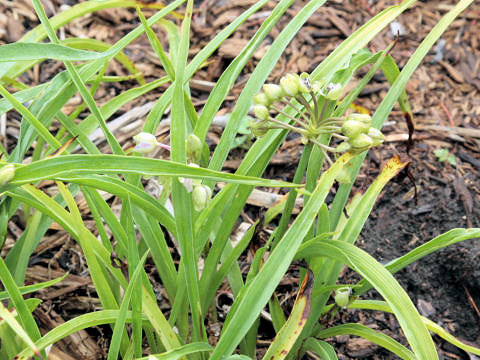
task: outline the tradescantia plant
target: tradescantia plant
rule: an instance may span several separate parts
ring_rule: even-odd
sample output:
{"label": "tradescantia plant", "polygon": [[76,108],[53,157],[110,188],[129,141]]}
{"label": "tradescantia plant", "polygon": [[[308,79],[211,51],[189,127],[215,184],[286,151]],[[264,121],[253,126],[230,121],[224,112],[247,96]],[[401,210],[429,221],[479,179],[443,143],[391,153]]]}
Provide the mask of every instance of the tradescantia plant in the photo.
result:
{"label": "tradescantia plant", "polygon": [[[480,236],[480,229],[453,229],[384,266],[354,244],[383,186],[407,164],[394,157],[364,193],[350,198],[351,188],[368,149],[383,142],[382,125],[397,100],[405,114],[410,112],[404,85],[446,28],[473,0],[460,0],[434,27],[400,72],[389,53],[390,47],[374,54],[364,48],[370,40],[416,1],[406,0],[377,14],[336,48],[311,74],[286,74],[278,84],[263,85],[285,48],[309,17],[326,2],[308,0],[272,44],[243,88],[216,149],[210,154],[204,140],[215,115],[249,58],[294,1],[280,0],[254,36],[223,73],[198,115],[189,97],[189,79],[233,31],[269,1],[257,1],[209,42],[191,61],[187,62],[193,1],[186,1],[182,26],[179,35],[165,17],[178,9],[185,1],[175,0],[146,20],[139,6],[136,10],[142,24],[111,46],[86,40],[60,42],[55,30],[79,16],[105,8],[138,6],[132,1],[85,1],[48,20],[40,0],[32,0],[41,24],[17,43],[0,47],[0,113],[14,109],[22,115],[19,141],[10,153],[2,149],[0,222],[1,246],[5,240],[7,223],[16,212],[23,212],[28,226],[4,259],[0,258],[1,299],[8,301],[8,308],[0,303],[0,359],[46,357],[47,348],[73,333],[89,327],[109,324],[112,330],[107,359],[246,358],[255,358],[259,318],[267,305],[277,335],[265,354],[264,359],[299,358],[308,350],[324,359],[336,359],[335,349],[322,339],[343,334],[359,335],[387,349],[403,359],[439,359],[430,332],[473,354],[480,354],[480,350],[459,341],[419,313],[392,274],[416,260],[450,244]],[[27,286],[23,285],[29,258],[53,221],[63,227],[82,248],[90,275],[103,309],[76,317],[42,335],[32,314],[39,301],[23,296],[54,284],[63,278]],[[237,261],[254,236],[254,225],[233,248],[229,237],[254,186],[290,187],[288,198],[267,212],[263,226],[281,213],[279,223],[265,245],[256,251],[245,280]],[[131,149],[124,150],[109,128],[108,119],[125,104],[164,84],[170,84],[150,112]],[[394,312],[409,346],[359,324],[346,324],[325,328],[317,320],[344,307]],[[289,131],[301,133],[305,146],[292,183],[260,178]],[[146,84],[122,49],[145,32],[167,75]],[[106,65],[114,59],[122,62],[140,84],[99,107],[92,97],[105,78]],[[250,122],[252,132],[259,136],[234,175],[220,172],[240,125],[252,106],[256,119]],[[383,71],[392,86],[372,116],[347,113],[351,104],[377,71]],[[205,325],[214,315],[210,309],[219,288],[226,280],[235,298],[215,347],[208,344]],[[67,69],[45,83],[31,88],[14,79],[46,57],[63,61]],[[290,313],[284,313],[274,292],[294,260],[303,264],[297,298]],[[172,311],[163,314],[143,266],[148,257],[154,263]],[[82,193],[97,225],[101,242],[87,228],[73,196]],[[167,108],[171,108],[170,145],[160,144],[154,134]],[[144,189],[141,176],[158,176],[166,189],[159,199],[152,198]],[[347,265],[364,278],[359,283],[348,286],[336,283],[342,266]],[[166,53],[151,27],[161,20],[170,32],[170,53]],[[176,268],[164,234],[165,229],[178,241],[182,259]],[[113,154],[102,154],[88,135],[100,128]],[[119,220],[98,191],[103,190],[121,199],[122,208]],[[359,68],[370,65],[370,69],[355,88],[342,96],[343,89]],[[78,91],[85,102],[68,117],[61,108]],[[171,160],[152,159],[144,155],[159,145],[170,151]],[[53,197],[35,187],[40,181],[49,179],[55,181],[57,192]],[[385,301],[361,301],[361,295],[373,286]],[[303,195],[304,207],[292,222],[292,211],[297,196]],[[325,200],[336,180],[341,183],[333,201],[328,207]],[[48,130],[54,118],[63,126],[55,136]],[[73,120],[87,107],[91,115],[79,122]],[[217,181],[228,184],[212,196]],[[164,205],[167,198],[172,199],[173,213]],[[104,229],[105,223],[113,231],[111,240]],[[128,264],[125,273],[119,269],[119,261]],[[33,147],[30,163],[25,162],[26,154]],[[83,154],[69,154],[78,146]],[[204,263],[201,274],[198,267],[200,257]],[[50,43],[41,42],[47,35]]]}

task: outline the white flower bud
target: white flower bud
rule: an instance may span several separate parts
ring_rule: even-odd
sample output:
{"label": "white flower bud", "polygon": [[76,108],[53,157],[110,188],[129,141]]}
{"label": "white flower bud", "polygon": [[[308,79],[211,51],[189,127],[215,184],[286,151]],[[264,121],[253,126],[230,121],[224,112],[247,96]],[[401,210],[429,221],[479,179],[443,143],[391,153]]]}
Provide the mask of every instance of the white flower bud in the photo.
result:
{"label": "white flower bud", "polygon": [[375,128],[370,128],[367,135],[371,137],[373,142],[372,145],[373,146],[377,146],[383,143],[384,141],[385,136],[384,135],[381,131]]}
{"label": "white flower bud", "polygon": [[335,302],[339,307],[344,308],[348,304],[350,295],[351,293],[351,288],[349,287],[344,287],[337,289],[335,292],[335,297],[334,295]]}
{"label": "white flower bud", "polygon": [[255,105],[253,109],[253,111],[256,117],[261,120],[268,120],[269,118],[269,111],[267,107],[263,105]]}
{"label": "white flower bud", "polygon": [[204,185],[199,185],[195,186],[192,193],[192,197],[194,208],[196,211],[200,211],[204,209],[208,204],[210,200],[212,195],[212,191],[208,186]]}
{"label": "white flower bud", "polygon": [[269,105],[269,101],[265,93],[258,93],[258,94],[254,96],[253,101],[254,105],[262,105],[267,106]]}
{"label": "white flower bud", "polygon": [[192,133],[187,137],[186,144],[186,154],[188,159],[194,162],[196,162],[200,159],[201,153],[203,146],[202,141],[196,135]]}
{"label": "white flower bud", "polygon": [[144,132],[142,132],[134,136],[134,139],[136,143],[136,146],[132,150],[141,153],[149,153],[153,151],[158,145],[158,143],[156,137],[152,134]]}
{"label": "white flower bud", "polygon": [[281,86],[276,84],[267,84],[263,85],[263,90],[268,100],[272,102],[278,101],[280,98],[284,96],[284,94],[283,90]]}
{"label": "white flower bud", "polygon": [[2,186],[8,184],[13,178],[15,174],[15,166],[12,164],[7,164],[0,168],[0,186]]}
{"label": "white flower bud", "polygon": [[284,92],[288,95],[292,97],[295,97],[298,93],[300,89],[300,79],[296,76],[293,74],[288,73],[280,79],[280,84]]}

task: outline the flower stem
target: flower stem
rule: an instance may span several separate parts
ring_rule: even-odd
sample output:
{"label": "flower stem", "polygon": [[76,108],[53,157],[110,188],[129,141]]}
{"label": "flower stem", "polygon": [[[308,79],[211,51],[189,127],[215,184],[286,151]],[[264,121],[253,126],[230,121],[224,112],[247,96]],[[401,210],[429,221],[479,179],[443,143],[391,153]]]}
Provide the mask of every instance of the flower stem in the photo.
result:
{"label": "flower stem", "polygon": [[305,123],[302,121],[289,114],[278,108],[274,106],[272,106],[272,109],[276,111],[280,114],[288,118],[293,121],[299,125],[303,127],[307,127],[308,125],[309,124]]}

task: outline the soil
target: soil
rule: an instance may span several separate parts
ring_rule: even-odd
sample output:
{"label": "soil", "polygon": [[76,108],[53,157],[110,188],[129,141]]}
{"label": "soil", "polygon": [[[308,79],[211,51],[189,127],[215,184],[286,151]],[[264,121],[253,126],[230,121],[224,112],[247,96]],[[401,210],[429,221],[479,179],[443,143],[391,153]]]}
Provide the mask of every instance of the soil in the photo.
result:
{"label": "soil", "polygon": [[[480,227],[480,137],[478,130],[480,123],[480,68],[479,25],[480,3],[475,2],[449,28],[415,73],[407,86],[417,130],[414,136],[415,143],[409,154],[411,162],[410,169],[418,189],[418,197],[414,197],[414,186],[408,178],[399,176],[387,185],[363,231],[357,244],[384,264],[454,227]],[[454,245],[430,255],[401,271],[396,276],[421,312],[459,338],[480,348],[480,242],[472,240]],[[88,275],[80,248],[58,227],[52,227],[31,258],[26,280],[31,283],[58,277],[69,271],[71,275],[56,287],[39,293],[44,302],[34,313],[44,332],[79,314],[97,309],[99,303]],[[285,72],[311,71],[344,39],[368,19],[398,1],[330,1],[311,18],[289,46],[268,80],[276,83]],[[212,57],[207,67],[199,71],[191,83],[194,105],[200,109],[219,76],[259,27],[275,3],[271,1],[261,14],[244,24]],[[426,35],[455,1],[420,1],[397,20],[404,32],[391,53],[401,68]],[[190,56],[196,54],[208,40],[255,1],[204,0],[198,3],[193,22]],[[89,37],[113,43],[139,23],[132,9],[116,9],[102,11],[75,21],[62,30],[65,36]],[[370,183],[386,160],[396,154],[406,155],[407,128],[400,111],[395,107],[383,130],[387,134],[385,146],[370,152],[356,186],[360,190]],[[26,32],[38,24],[29,0],[0,2],[0,43],[16,41]],[[103,354],[108,347],[108,328],[95,328],[80,333],[61,343],[56,350],[61,358],[90,359]],[[394,359],[391,354],[357,338],[343,336],[328,340],[338,348],[339,359]],[[228,114],[247,79],[267,47],[305,2],[297,0],[248,64],[218,115]],[[388,314],[350,310],[339,312],[334,322],[361,322],[403,341],[395,318]],[[127,48],[127,53],[148,82],[164,74],[146,38],[142,36]],[[302,149],[299,139],[291,138],[282,147],[264,176],[291,179]],[[373,112],[389,89],[385,77],[378,75],[355,103]],[[19,79],[29,85],[35,85],[48,79],[63,69],[63,65],[50,61],[35,67]],[[144,117],[139,108],[148,108],[165,88],[160,88],[121,109],[113,118],[134,112],[130,124]],[[133,80],[101,87],[95,97],[100,104],[136,84]],[[439,351],[443,359],[477,359],[436,338]],[[382,31],[368,46],[373,51],[384,49],[393,39],[398,27]],[[9,224],[9,235],[2,253],[3,257],[23,230],[22,218],[16,217]],[[14,146],[18,132],[19,117],[11,111],[6,136],[3,140],[10,149]],[[279,297],[288,299],[296,294],[296,274],[289,274],[278,289]],[[50,17],[76,1],[43,0]],[[262,320],[259,345],[267,347],[272,338],[271,325]],[[236,149],[226,163],[225,171],[235,170],[245,150]],[[131,144],[131,136],[138,132],[138,126],[116,134],[125,146]],[[446,148],[454,157],[456,165],[438,159],[433,151]],[[263,209],[251,204],[243,217],[255,218]],[[107,75],[125,75],[126,71],[117,64],[108,69]],[[221,131],[212,129],[207,140],[215,147]],[[358,279],[354,273],[345,270],[341,281],[347,283]],[[86,206],[81,210],[90,229],[95,227]],[[81,102],[79,97],[67,104],[64,110],[68,114]],[[155,27],[160,39],[167,38],[163,28]],[[113,209],[118,209],[118,201],[108,199]],[[148,18],[155,10],[146,8],[144,12]],[[371,290],[365,297],[377,298],[377,294]],[[152,266],[148,268],[153,280],[156,275]],[[166,143],[169,131],[164,131]]]}

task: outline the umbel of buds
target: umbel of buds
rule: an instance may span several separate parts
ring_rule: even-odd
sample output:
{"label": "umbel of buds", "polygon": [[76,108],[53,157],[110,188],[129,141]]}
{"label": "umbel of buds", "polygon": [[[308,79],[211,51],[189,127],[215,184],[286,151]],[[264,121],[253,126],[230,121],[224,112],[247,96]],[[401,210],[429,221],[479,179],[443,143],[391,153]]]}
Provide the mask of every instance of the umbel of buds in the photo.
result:
{"label": "umbel of buds", "polygon": [[[385,137],[379,130],[371,127],[371,117],[366,114],[352,114],[347,117],[327,117],[325,113],[330,113],[332,108],[329,104],[335,106],[343,93],[343,85],[339,83],[328,83],[324,80],[317,80],[313,81],[307,73],[299,74],[287,74],[280,79],[280,84],[267,84],[263,85],[263,91],[253,97],[253,112],[256,119],[248,121],[252,133],[257,137],[263,136],[271,129],[285,129],[299,133],[302,137],[303,144],[312,143],[320,147],[327,160],[330,162],[327,152],[339,153],[349,151],[360,152],[382,143]],[[319,139],[323,134],[329,134],[333,137],[343,140],[337,147],[332,147],[322,143]],[[293,109],[296,113],[284,111],[285,106]],[[273,117],[274,113],[281,115],[277,118]]]}
{"label": "umbel of buds", "polygon": [[371,127],[371,117],[367,114],[361,114],[355,113],[348,116],[342,126],[341,131],[342,133],[347,139],[337,147],[336,152],[342,152],[350,150],[363,151],[373,146],[377,146],[383,143],[384,139],[384,135],[378,129]]}

